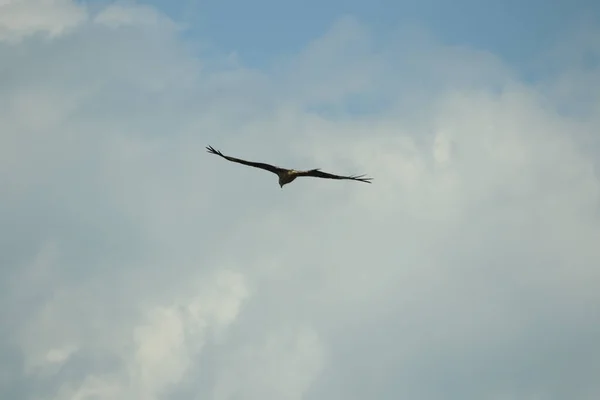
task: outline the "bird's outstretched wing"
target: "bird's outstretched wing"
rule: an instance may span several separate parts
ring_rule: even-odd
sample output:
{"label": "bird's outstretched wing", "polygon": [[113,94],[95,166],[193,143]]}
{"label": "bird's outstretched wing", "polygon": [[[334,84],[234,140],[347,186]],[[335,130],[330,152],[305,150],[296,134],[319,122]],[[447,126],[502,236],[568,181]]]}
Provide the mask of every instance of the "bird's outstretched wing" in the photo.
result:
{"label": "bird's outstretched wing", "polygon": [[234,162],[253,167],[262,169],[278,174],[278,172],[283,169],[269,164],[264,163],[254,162],[244,160],[228,156],[226,156],[219,151],[214,149],[212,146],[207,146],[206,148],[209,153],[218,155],[224,158],[229,161]]}
{"label": "bird's outstretched wing", "polygon": [[371,183],[372,178],[364,178],[364,175],[341,176],[320,171],[320,169],[314,169],[300,172],[297,176],[306,176],[313,177],[330,179],[347,180],[353,180],[367,183]]}

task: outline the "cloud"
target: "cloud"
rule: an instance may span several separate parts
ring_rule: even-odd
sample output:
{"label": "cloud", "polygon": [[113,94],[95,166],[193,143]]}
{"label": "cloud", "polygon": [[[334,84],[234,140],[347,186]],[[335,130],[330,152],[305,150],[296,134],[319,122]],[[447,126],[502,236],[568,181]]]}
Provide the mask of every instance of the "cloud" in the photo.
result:
{"label": "cloud", "polygon": [[[205,55],[179,36],[178,25],[150,6],[110,5],[94,13],[79,4],[66,2],[42,3],[53,11],[47,17],[78,9],[77,23],[13,21],[2,35],[21,40],[0,43],[0,58],[6,61],[0,79],[0,184],[4,191],[0,211],[0,358],[0,392],[3,398],[106,399],[206,398],[221,399],[273,397],[287,399],[387,398],[452,399],[596,398],[600,392],[597,337],[599,333],[600,195],[598,159],[598,66],[572,62],[534,82],[523,81],[515,70],[491,53],[447,46],[417,29],[378,37],[356,19],[345,16],[299,54],[282,58],[265,70],[251,70],[225,53]],[[208,143],[230,155],[297,167],[318,167],[340,173],[366,173],[375,178],[373,185],[302,179],[280,190],[274,175],[228,163],[203,151]],[[597,54],[587,38],[567,48]],[[31,28],[38,32],[62,32],[40,41]]]}
{"label": "cloud", "polygon": [[223,369],[214,385],[213,398],[218,399],[228,399],[242,396],[251,398],[272,397],[291,399],[300,399],[305,397],[307,391],[322,369],[326,359],[322,344],[317,333],[310,327],[287,327],[269,333],[261,343],[251,343],[232,353],[227,362],[223,364]]}
{"label": "cloud", "polygon": [[165,27],[170,27],[174,28],[178,26],[170,19],[164,16],[153,7],[144,5],[120,3],[114,3],[101,10],[94,18],[94,22],[114,28],[133,26],[138,28],[147,27],[155,27],[158,25]]}
{"label": "cloud", "polygon": [[42,33],[50,37],[55,37],[64,33],[83,23],[87,16],[83,7],[69,0],[2,0],[0,3],[0,42],[5,41],[11,43],[19,42],[23,38],[38,33]]}

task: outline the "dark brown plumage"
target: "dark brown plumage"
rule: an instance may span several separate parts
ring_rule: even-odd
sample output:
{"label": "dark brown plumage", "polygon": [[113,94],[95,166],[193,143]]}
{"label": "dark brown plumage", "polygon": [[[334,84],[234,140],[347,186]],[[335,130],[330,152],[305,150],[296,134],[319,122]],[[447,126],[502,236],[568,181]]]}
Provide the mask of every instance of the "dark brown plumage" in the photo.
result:
{"label": "dark brown plumage", "polygon": [[248,161],[224,155],[220,151],[216,150],[211,146],[207,146],[207,150],[209,153],[218,155],[229,161],[269,171],[278,175],[280,187],[292,182],[298,177],[303,177],[301,176],[341,180],[353,180],[367,183],[371,183],[372,178],[364,178],[364,175],[354,176],[344,176],[332,174],[320,171],[320,169],[314,169],[302,171],[287,169],[263,163]]}

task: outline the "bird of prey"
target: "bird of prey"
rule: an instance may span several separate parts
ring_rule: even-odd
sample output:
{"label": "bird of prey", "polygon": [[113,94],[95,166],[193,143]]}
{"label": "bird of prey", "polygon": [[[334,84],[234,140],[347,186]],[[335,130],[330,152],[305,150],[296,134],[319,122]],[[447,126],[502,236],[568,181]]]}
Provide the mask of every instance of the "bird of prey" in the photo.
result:
{"label": "bird of prey", "polygon": [[320,169],[314,169],[302,171],[291,169],[287,169],[264,163],[254,162],[244,160],[228,156],[226,156],[219,151],[214,149],[212,146],[205,147],[209,153],[218,155],[229,161],[266,170],[278,175],[279,180],[279,184],[282,189],[284,185],[292,182],[298,177],[312,177],[342,180],[353,180],[367,183],[371,183],[372,178],[363,178],[364,175],[354,176],[344,176],[336,175],[320,171]]}

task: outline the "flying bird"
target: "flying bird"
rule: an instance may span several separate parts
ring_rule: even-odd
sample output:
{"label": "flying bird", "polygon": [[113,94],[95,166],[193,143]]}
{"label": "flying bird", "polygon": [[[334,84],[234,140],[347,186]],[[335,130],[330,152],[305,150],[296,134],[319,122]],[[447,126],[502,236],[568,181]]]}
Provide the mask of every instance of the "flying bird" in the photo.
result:
{"label": "flying bird", "polygon": [[224,155],[220,151],[216,150],[211,146],[205,147],[209,153],[218,155],[229,161],[269,171],[278,175],[279,180],[279,184],[282,189],[284,185],[292,182],[298,177],[312,177],[341,180],[353,180],[367,183],[371,183],[372,178],[364,178],[364,175],[354,176],[341,176],[320,171],[320,169],[314,169],[302,171],[291,169],[287,169],[263,163],[248,161]]}

